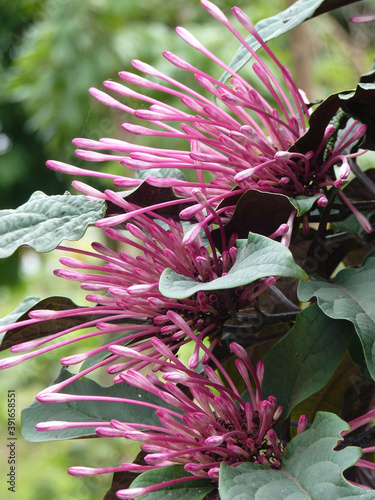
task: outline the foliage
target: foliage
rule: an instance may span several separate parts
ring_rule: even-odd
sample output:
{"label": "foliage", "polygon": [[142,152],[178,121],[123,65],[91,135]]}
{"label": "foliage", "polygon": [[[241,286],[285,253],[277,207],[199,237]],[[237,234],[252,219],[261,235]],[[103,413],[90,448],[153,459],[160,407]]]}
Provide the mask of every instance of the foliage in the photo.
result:
{"label": "foliage", "polygon": [[[75,476],[115,473],[106,500],[118,498],[223,500],[253,498],[372,498],[375,487],[374,475],[363,478],[355,472],[362,466],[373,472],[371,456],[362,457],[362,449],[374,454],[375,309],[374,169],[361,167],[363,158],[373,158],[375,90],[371,72],[354,80],[350,89],[330,89],[320,101],[306,103],[288,71],[263,42],[288,32],[307,20],[354,2],[301,0],[277,14],[265,10],[255,28],[239,8],[232,13],[251,34],[244,40],[216,6],[205,0],[199,13],[187,2],[153,4],[159,15],[150,21],[150,2],[92,2],[22,2],[21,15],[10,6],[5,11],[18,38],[16,53],[7,52],[0,62],[6,70],[4,109],[15,106],[14,121],[1,120],[8,142],[2,158],[18,166],[14,174],[4,174],[5,186],[16,188],[29,164],[23,148],[30,140],[61,160],[46,163],[51,170],[80,177],[72,184],[82,195],[33,193],[27,202],[16,195],[18,207],[0,210],[0,257],[18,259],[20,246],[42,253],[57,249],[78,255],[81,260],[63,255],[55,275],[81,284],[89,305],[81,306],[59,293],[45,299],[30,295],[0,321],[1,351],[12,351],[0,360],[3,370],[69,345],[74,348],[61,359],[62,371],[22,412],[22,436],[30,442],[102,437],[141,441],[143,451],[136,459],[97,467],[73,466],[68,471]],[[180,39],[174,47],[173,27],[185,20],[202,32],[203,45],[216,46],[233,32],[242,45],[228,66],[219,61],[187,32],[179,28]],[[335,393],[334,379],[345,365],[359,382],[370,388],[365,399],[349,384]],[[88,248],[60,246],[63,240],[79,241],[89,226],[97,225],[104,239]],[[103,80],[107,93],[91,88],[92,95],[109,109],[101,115],[82,92]],[[309,403],[322,390],[334,409],[330,414]],[[169,44],[179,56],[165,52],[173,67],[169,71],[158,54]],[[23,144],[12,143],[14,126],[26,122],[19,134]],[[66,142],[78,134],[76,160]],[[126,114],[124,142],[115,127]],[[114,72],[120,66],[126,86],[118,85]],[[136,59],[133,65],[150,79],[131,73],[130,58]],[[223,51],[232,58],[235,47],[227,42]],[[84,439],[93,454],[98,439]],[[311,421],[297,414],[303,403]],[[35,67],[44,67],[43,78],[35,78]],[[368,425],[361,434],[347,435],[362,425]],[[201,52],[190,59],[190,49],[182,41]],[[235,73],[243,66],[249,82]],[[80,181],[83,174],[94,180],[88,185]],[[94,169],[86,168],[87,160],[100,165]],[[47,191],[57,185],[46,180]]]}

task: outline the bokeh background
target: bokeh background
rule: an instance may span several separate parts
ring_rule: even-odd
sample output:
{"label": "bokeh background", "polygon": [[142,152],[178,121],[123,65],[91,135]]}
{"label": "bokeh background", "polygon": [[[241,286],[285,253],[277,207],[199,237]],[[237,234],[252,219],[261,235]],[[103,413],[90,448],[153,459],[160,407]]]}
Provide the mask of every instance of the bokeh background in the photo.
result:
{"label": "bokeh background", "polygon": [[[75,137],[99,138],[104,137],[124,138],[121,124],[127,117],[94,101],[87,92],[89,87],[100,87],[104,79],[118,79],[117,72],[131,69],[131,59],[140,59],[177,78],[185,74],[170,65],[162,56],[163,49],[169,49],[216,77],[220,77],[221,70],[181,41],[173,30],[178,24],[187,27],[213,52],[226,62],[230,61],[238,46],[237,41],[199,6],[199,0],[60,0],[0,0],[0,209],[15,208],[25,202],[36,189],[49,194],[63,194],[70,186],[71,179],[46,169],[45,160],[55,159],[80,166],[83,162],[75,157],[71,140]],[[70,465],[115,466],[132,459],[138,450],[134,445],[122,440],[83,440],[36,443],[25,443],[20,433],[20,410],[32,402],[35,395],[55,378],[58,372],[59,358],[72,353],[71,349],[63,352],[51,353],[0,374],[0,497],[24,500],[102,500],[111,481],[110,474],[83,479],[70,477],[64,472]],[[362,1],[308,22],[292,32],[272,41],[270,45],[281,61],[289,67],[296,81],[311,100],[326,98],[330,93],[355,87],[360,74],[371,70],[375,37],[375,25],[353,25],[348,21],[351,16],[371,11],[371,2]],[[43,298],[53,295],[68,296],[81,305],[85,304],[84,294],[75,283],[65,281],[51,274],[58,265],[59,252],[36,254],[28,248],[21,248],[7,261],[0,261],[0,318],[10,313],[26,296],[33,295]],[[7,413],[6,398],[8,389],[15,389],[17,396],[17,463],[16,494],[7,491],[6,476],[8,472],[6,442]],[[290,4],[285,0],[267,2],[260,0],[217,0],[217,4],[229,15],[233,2],[247,13],[255,23],[286,8]],[[84,239],[74,245],[87,248],[90,241],[101,239],[103,235],[90,228]],[[241,73],[251,79],[251,65],[247,65]],[[100,169],[114,169],[113,165],[99,164]],[[100,383],[109,384],[109,380],[103,378]],[[193,79],[186,83],[195,85]]]}

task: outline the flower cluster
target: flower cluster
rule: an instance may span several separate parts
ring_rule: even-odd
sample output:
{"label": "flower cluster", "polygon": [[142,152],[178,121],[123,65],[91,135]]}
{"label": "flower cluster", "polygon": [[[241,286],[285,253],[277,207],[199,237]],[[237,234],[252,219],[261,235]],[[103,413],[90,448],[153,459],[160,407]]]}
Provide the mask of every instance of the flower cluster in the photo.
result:
{"label": "flower cluster", "polygon": [[[165,137],[172,141],[184,139],[187,145],[186,149],[162,149],[139,145],[115,139],[103,138],[98,141],[82,138],[73,141],[78,148],[76,155],[81,159],[93,162],[114,161],[132,169],[151,171],[145,182],[152,186],[173,188],[178,195],[190,199],[193,188],[200,188],[206,197],[206,205],[216,209],[223,199],[228,197],[227,212],[235,207],[235,202],[230,203],[230,198],[245,192],[249,189],[286,195],[294,198],[298,196],[317,196],[319,206],[327,204],[327,189],[331,187],[341,188],[350,171],[348,159],[361,153],[348,154],[348,150],[364,136],[367,127],[354,120],[337,141],[335,125],[329,124],[314,150],[301,150],[295,145],[307,129],[307,122],[310,115],[305,95],[297,87],[288,69],[282,65],[257,32],[249,18],[237,6],[232,9],[235,18],[253,36],[269,57],[274,67],[269,67],[218,8],[208,0],[202,0],[201,5],[233,34],[254,60],[253,73],[258,81],[253,86],[214,55],[184,28],[177,28],[177,34],[188,44],[215,63],[231,77],[227,85],[168,51],[163,56],[173,65],[192,74],[203,89],[201,94],[141,61],[133,61],[134,68],[148,75],[150,79],[128,72],[119,72],[120,78],[126,83],[177,97],[184,107],[184,111],[175,107],[112,80],[104,82],[105,88],[119,96],[140,101],[140,109],[134,109],[101,90],[91,88],[90,92],[96,99],[108,106],[122,110],[131,116],[130,120],[122,125],[127,135]],[[50,161],[46,164],[51,169],[74,175],[96,176],[112,179],[115,187],[132,189],[143,181],[75,167],[56,161]],[[195,171],[198,177],[194,182],[173,177],[174,169]],[[76,180],[73,185],[85,194],[91,194],[91,188]],[[162,169],[172,172],[170,177],[155,176],[155,169]],[[147,127],[133,123],[135,119],[146,121]],[[367,231],[372,231],[368,223],[360,218]],[[340,167],[336,178],[334,166]],[[154,78],[166,83],[155,83]],[[211,98],[204,97],[207,91]],[[195,211],[189,211],[191,218]],[[130,218],[128,213],[122,219]],[[114,219],[119,222],[121,217]]]}
{"label": "flower cluster", "polygon": [[[35,427],[42,432],[95,425],[97,435],[103,437],[122,437],[140,442],[145,455],[144,465],[129,463],[110,468],[71,467],[68,473],[77,476],[126,471],[137,473],[177,464],[183,466],[187,476],[165,483],[117,491],[118,499],[134,498],[172,484],[202,478],[218,483],[220,464],[235,467],[245,462],[263,465],[276,470],[281,468],[286,444],[273,429],[283,413],[275,397],[262,395],[264,364],[260,361],[254,367],[244,347],[233,342],[226,357],[235,356],[236,377],[231,377],[216,354],[218,344],[223,343],[224,324],[229,320],[236,323],[240,313],[253,305],[259,295],[275,283],[278,277],[265,272],[258,278],[236,287],[230,283],[220,288],[214,281],[225,277],[240,260],[236,245],[238,234],[227,231],[225,225],[234,213],[239,196],[251,190],[297,198],[301,196],[314,197],[320,207],[326,206],[330,189],[341,189],[350,172],[348,160],[361,153],[347,153],[365,134],[366,126],[353,119],[340,135],[333,124],[327,126],[314,150],[302,150],[299,140],[306,133],[310,114],[307,98],[296,86],[288,70],[278,60],[259,35],[247,16],[236,6],[232,10],[235,17],[267,54],[263,60],[217,7],[208,0],[201,0],[201,5],[231,32],[254,59],[253,71],[258,83],[251,85],[207,49],[184,28],[176,28],[180,37],[230,75],[230,83],[223,83],[168,51],[163,55],[175,66],[193,74],[203,90],[201,94],[140,61],[133,61],[134,67],[151,78],[121,71],[120,76],[125,83],[177,97],[184,106],[183,110],[113,81],[103,82],[110,92],[140,101],[141,109],[134,109],[100,90],[90,89],[91,94],[104,104],[124,111],[132,117],[123,127],[127,134],[162,137],[186,142],[186,149],[159,149],[107,138],[96,141],[82,138],[74,140],[79,158],[93,162],[116,161],[131,169],[147,171],[147,176],[132,178],[76,167],[57,161],[48,161],[48,167],[64,173],[112,179],[114,188],[102,191],[78,181],[72,182],[75,188],[89,197],[107,201],[108,215],[96,223],[114,246],[93,242],[91,252],[63,246],[57,248],[74,256],[60,257],[64,268],[54,271],[57,276],[80,283],[90,305],[61,310],[31,310],[27,319],[0,328],[0,333],[45,322],[74,320],[72,325],[52,334],[15,343],[10,350],[17,355],[0,361],[0,369],[10,367],[51,350],[98,336],[107,338],[104,344],[94,349],[63,357],[60,362],[65,366],[88,362],[75,375],[44,390],[36,397],[40,403],[59,403],[73,401],[114,401],[153,409],[158,420],[152,425],[111,419],[106,422],[41,422]],[[124,388],[124,398],[62,393],[67,385],[102,367],[115,376],[114,382]],[[161,287],[166,270],[195,285],[196,291],[176,296]],[[297,210],[293,207],[286,219],[266,240],[280,238],[282,250],[289,246]],[[133,386],[159,398],[159,404],[126,398],[126,386]],[[371,224],[341,191],[340,196],[368,232],[372,230]],[[161,199],[143,199],[142,195],[151,185],[158,193],[167,187],[168,194]],[[182,346],[194,344],[187,366],[179,358]],[[351,424],[351,430],[375,417],[373,411]],[[297,435],[306,430],[307,418],[301,415],[297,425]],[[194,180],[188,180],[180,173],[185,170],[193,171]],[[238,379],[245,386],[247,396],[239,394]],[[146,121],[147,127],[134,123],[134,119]],[[361,459],[357,465],[374,468]],[[278,255],[277,264],[283,266],[282,256]],[[289,301],[289,306],[299,311],[299,307]]]}
{"label": "flower cluster", "polygon": [[[223,251],[219,255],[211,238],[207,217],[191,230],[184,236],[184,227],[180,222],[154,214],[154,219],[142,213],[133,216],[132,222],[127,224],[125,232],[114,228],[105,229],[105,235],[122,246],[128,252],[117,252],[99,243],[92,243],[93,252],[60,247],[64,251],[76,252],[98,260],[100,264],[92,264],[67,256],[61,257],[60,262],[71,269],[57,269],[54,274],[68,280],[78,281],[83,289],[91,292],[85,297],[93,306],[58,311],[48,310],[34,310],[29,313],[30,319],[4,326],[4,332],[44,321],[83,317],[75,326],[35,340],[25,341],[11,347],[11,351],[19,355],[0,360],[0,368],[7,368],[44,353],[94,336],[110,334],[111,338],[107,343],[96,349],[62,358],[61,363],[68,366],[82,363],[90,357],[102,353],[108,353],[106,357],[79,374],[81,376],[113,361],[118,356],[111,356],[107,349],[111,345],[130,343],[138,352],[152,349],[150,337],[155,336],[175,351],[196,336],[201,340],[210,336],[212,350],[220,339],[224,322],[251,304],[262,291],[275,282],[273,277],[258,280],[238,288],[225,290],[199,291],[190,297],[178,300],[164,296],[159,289],[160,277],[166,268],[200,283],[207,283],[226,275],[236,261],[237,251],[235,235],[227,242],[223,234]],[[117,367],[113,365],[107,370],[113,374],[126,367],[142,367],[146,364],[132,360]],[[187,335],[174,320],[174,312],[186,321],[195,335]],[[200,359],[198,342],[190,361],[190,366],[195,369]],[[132,209],[133,205],[112,192],[111,200]],[[56,343],[56,339],[76,331],[75,336]],[[208,246],[204,244],[200,235],[200,229],[207,238]],[[161,357],[160,351],[154,350],[151,355],[156,359]],[[202,362],[207,363],[207,356],[202,356]],[[88,314],[97,318],[86,320]],[[88,328],[90,333],[78,333]],[[135,257],[131,256],[134,252],[139,254]],[[213,214],[214,220],[220,218]]]}
{"label": "flower cluster", "polygon": [[[235,362],[239,374],[246,384],[250,402],[245,402],[239,393],[234,382],[214,355],[201,343],[201,348],[205,350],[215,368],[221,372],[222,379],[211,366],[205,366],[205,375],[190,370],[158,338],[152,338],[151,343],[166,359],[160,363],[163,381],[151,372],[145,377],[135,370],[129,369],[116,376],[115,382],[129,384],[158,396],[162,404],[155,410],[161,426],[152,426],[140,423],[134,424],[113,420],[98,427],[95,432],[101,437],[121,437],[142,442],[141,449],[146,452],[145,465],[127,463],[115,468],[94,469],[85,467],[70,467],[69,474],[81,476],[121,471],[143,472],[154,468],[181,463],[187,473],[186,481],[192,480],[192,476],[205,477],[217,482],[221,462],[235,467],[245,461],[266,465],[274,469],[280,469],[284,447],[273,429],[281,415],[283,409],[277,406],[276,399],[272,396],[262,400],[261,385],[265,366],[259,361],[255,371],[245,350],[238,344],[232,343],[230,348],[237,358]],[[47,390],[36,397],[40,402],[57,402],[79,400],[87,396],[72,396]],[[113,345],[109,348],[115,355],[151,362],[151,357],[126,347]],[[119,498],[133,498],[165,486],[165,482],[148,488],[121,490],[116,493]],[[37,425],[38,430],[53,430],[74,427],[76,423],[64,422],[43,422]],[[192,336],[191,327],[175,313],[169,313],[181,329]],[[302,416],[297,432],[302,432],[307,420]],[[163,402],[169,404],[168,408],[163,406]],[[174,405],[175,411],[169,408]],[[143,405],[141,401],[134,403]]]}

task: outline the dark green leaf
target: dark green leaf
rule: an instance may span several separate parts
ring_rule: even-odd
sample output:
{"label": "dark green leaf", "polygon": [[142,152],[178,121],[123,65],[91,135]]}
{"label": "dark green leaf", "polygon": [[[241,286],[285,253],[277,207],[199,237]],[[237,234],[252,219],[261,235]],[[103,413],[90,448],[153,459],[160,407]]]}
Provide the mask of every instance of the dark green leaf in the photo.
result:
{"label": "dark green leaf", "polygon": [[367,126],[366,134],[363,141],[361,141],[361,148],[375,150],[375,84],[371,83],[361,83],[357,85],[356,90],[352,92],[339,94],[340,105],[344,112],[356,119]]}
{"label": "dark green leaf", "polygon": [[332,376],[340,362],[353,336],[353,326],[347,321],[333,320],[324,314],[317,305],[313,304],[298,315],[295,323],[289,332],[268,351],[263,360],[265,364],[265,374],[262,387],[265,395],[274,395],[277,399],[278,404],[284,408],[283,415],[285,419],[297,404],[324,387]]}
{"label": "dark green leaf", "polygon": [[299,300],[308,301],[313,296],[317,297],[318,304],[325,314],[334,319],[345,319],[352,322],[361,341],[368,369],[372,377],[375,379],[375,290],[374,286],[375,278],[375,257],[367,259],[365,263],[361,268],[355,269],[344,269],[338,273],[334,283],[330,283],[316,275],[311,275],[309,281],[299,286],[298,293]]}
{"label": "dark green leaf", "polygon": [[[304,22],[306,20],[314,17],[323,13],[354,2],[359,0],[299,0],[283,11],[276,15],[262,20],[255,25],[256,30],[264,41],[270,40],[279,36]],[[235,72],[239,71],[252,57],[243,45],[237,51],[230,63],[229,66]],[[250,35],[246,40],[251,47],[256,51],[260,46],[258,42]],[[229,78],[230,74],[226,72],[221,76],[220,81],[224,82]]]}
{"label": "dark green leaf", "polygon": [[[147,425],[161,425],[155,414],[155,409],[143,407],[135,404],[126,404],[121,402],[93,401],[72,401],[64,403],[42,403],[35,401],[24,409],[21,414],[22,435],[27,441],[34,442],[69,439],[85,437],[96,437],[95,429],[98,425],[91,427],[80,427],[62,430],[50,431],[37,431],[34,426],[38,423],[48,421],[89,422],[107,422],[113,419],[135,423],[140,422]],[[87,378],[83,377],[66,386],[63,392],[69,394],[125,398],[137,401],[145,401],[164,407],[171,408],[155,395],[127,384],[117,384],[108,387],[102,386]],[[64,368],[53,384],[58,383],[72,376],[72,374]]]}
{"label": "dark green leaf", "polygon": [[289,151],[296,152],[305,153],[309,151],[316,151],[322,140],[327,126],[335,116],[339,109],[338,93],[331,95],[326,99],[314,110],[309,119],[309,127],[305,133],[289,148]]}
{"label": "dark green leaf", "polygon": [[[2,339],[0,350],[1,351],[22,343],[44,337],[84,323],[90,321],[98,320],[98,315],[90,314],[46,320],[23,326],[18,327],[8,331]],[[71,299],[63,297],[54,296],[37,302],[23,314],[17,318],[18,322],[24,321],[29,319],[29,312],[35,310],[47,310],[60,311],[72,309],[81,309]]]}
{"label": "dark green leaf", "polygon": [[[184,482],[175,484],[141,496],[143,500],[164,500],[167,498],[171,500],[203,500],[205,496],[216,488],[216,484],[209,480],[195,477],[191,482]],[[151,470],[140,474],[129,487],[132,488],[147,487],[178,478],[193,476],[185,471],[182,465],[174,465]]]}
{"label": "dark green leaf", "polygon": [[332,94],[317,107],[311,115],[309,119],[309,127],[305,134],[294,143],[289,150],[303,153],[316,150],[323,138],[326,126],[331,122],[337,127],[337,131],[341,127],[345,125],[349,117],[357,119],[368,127],[365,135],[361,142],[361,147],[369,149],[375,149],[375,122],[374,118],[375,108],[375,85],[362,83],[357,86],[356,90]]}
{"label": "dark green leaf", "polygon": [[[250,232],[268,236],[277,230],[281,224],[286,223],[290,214],[293,209],[290,199],[286,195],[263,192],[252,189],[247,191],[242,196],[236,195],[236,191],[233,191],[233,196],[224,200],[220,204],[220,208],[227,206],[236,205],[235,210],[229,222],[225,224],[224,230],[228,241],[231,234],[236,233],[242,238],[246,238]],[[213,229],[212,234],[217,248],[222,249],[221,234],[220,229]]]}
{"label": "dark green leaf", "polygon": [[286,448],[283,458],[281,470],[273,470],[266,466],[257,464],[245,463],[233,468],[223,463],[220,469],[219,490],[221,500],[230,500],[271,499],[290,500],[353,499],[370,500],[374,498],[374,493],[352,485],[344,479],[343,473],[346,469],[355,464],[362,454],[361,449],[357,447],[348,447],[338,452],[333,450],[340,437],[340,432],[349,428],[348,424],[333,414],[319,411],[311,428],[295,437]]}
{"label": "dark green leaf", "polygon": [[14,210],[0,210],[0,259],[9,256],[19,247],[23,245],[29,246],[38,252],[47,252],[53,250],[63,240],[78,240],[82,237],[88,226],[104,216],[105,210],[105,204],[103,200],[89,200],[84,196],[57,195],[48,196],[37,190],[25,204]]}
{"label": "dark green leaf", "polygon": [[211,290],[230,289],[251,283],[261,278],[265,278],[271,276],[280,276],[306,279],[307,275],[300,267],[296,265],[289,249],[280,243],[258,234],[250,233],[247,240],[237,240],[238,253],[235,264],[229,271],[227,275],[218,278],[210,282],[202,283],[182,275],[178,274],[168,267],[162,274],[159,285],[159,289],[164,296],[177,299],[182,299],[190,296],[201,290],[206,291]]}

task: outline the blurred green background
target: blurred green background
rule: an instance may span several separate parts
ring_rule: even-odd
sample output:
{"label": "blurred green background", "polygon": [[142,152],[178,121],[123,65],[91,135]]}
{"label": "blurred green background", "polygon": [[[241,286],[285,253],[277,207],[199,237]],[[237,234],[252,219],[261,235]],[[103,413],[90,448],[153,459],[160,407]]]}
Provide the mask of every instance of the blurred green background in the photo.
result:
{"label": "blurred green background", "polygon": [[[69,187],[71,179],[46,169],[45,160],[54,159],[80,166],[83,162],[75,158],[71,140],[75,137],[99,138],[104,137],[122,138],[121,124],[127,117],[94,101],[86,90],[92,86],[100,88],[104,79],[118,79],[117,72],[131,69],[130,59],[140,59],[177,78],[183,73],[170,65],[162,56],[163,49],[169,49],[216,77],[220,77],[221,70],[181,41],[174,32],[175,25],[184,25],[225,62],[229,62],[238,46],[237,41],[199,6],[199,0],[88,0],[81,2],[70,0],[18,0],[14,2],[0,0],[0,208],[15,208],[25,202],[36,189],[49,194],[62,194]],[[102,499],[112,478],[108,475],[83,479],[70,477],[64,472],[70,465],[115,466],[132,459],[137,449],[124,440],[81,440],[53,443],[26,443],[20,435],[20,413],[22,408],[32,402],[35,394],[52,381],[58,373],[59,357],[72,353],[67,350],[37,358],[0,374],[1,475],[0,497],[24,500]],[[371,48],[375,40],[375,25],[351,25],[347,19],[370,8],[370,2],[360,2],[311,21],[269,44],[282,62],[288,65],[299,86],[304,89],[310,100],[326,98],[330,93],[354,87],[361,73],[368,72],[372,64]],[[69,296],[78,303],[84,304],[84,294],[76,284],[57,278],[51,273],[58,264],[58,253],[36,254],[27,249],[20,249],[10,259],[0,262],[0,317],[7,315],[27,296],[34,295],[44,298],[53,295]],[[6,474],[9,470],[5,438],[7,421],[6,398],[8,389],[17,389],[17,463],[16,494],[7,491]],[[288,7],[286,0],[267,2],[256,0],[217,0],[217,4],[229,15],[233,2],[247,13],[255,23]],[[90,229],[84,239],[74,245],[88,247],[90,241],[102,238],[94,229]],[[251,78],[251,65],[243,69],[244,77]],[[100,168],[114,168],[101,163]]]}

